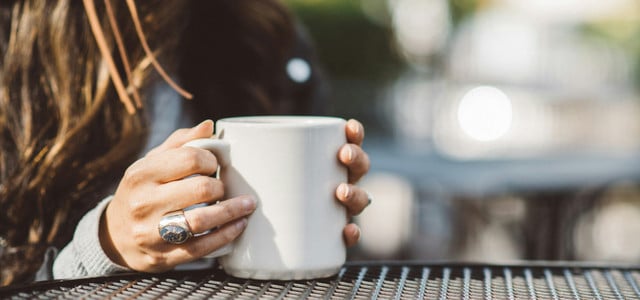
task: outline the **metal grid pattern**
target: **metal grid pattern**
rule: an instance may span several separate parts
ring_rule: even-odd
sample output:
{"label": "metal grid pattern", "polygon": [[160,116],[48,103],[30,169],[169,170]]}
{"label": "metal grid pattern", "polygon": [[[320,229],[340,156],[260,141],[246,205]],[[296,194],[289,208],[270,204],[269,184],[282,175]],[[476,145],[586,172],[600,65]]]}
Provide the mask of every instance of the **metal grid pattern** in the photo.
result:
{"label": "metal grid pattern", "polygon": [[405,299],[640,299],[640,269],[628,268],[544,265],[524,266],[469,265],[376,263],[363,264],[347,264],[336,277],[306,281],[265,281],[247,280],[229,277],[220,270],[186,271],[161,274],[134,274],[75,280],[43,282],[27,286],[1,289],[0,295],[2,299],[45,299],[49,298],[66,299],[100,299],[104,298],[119,299],[289,299]]}

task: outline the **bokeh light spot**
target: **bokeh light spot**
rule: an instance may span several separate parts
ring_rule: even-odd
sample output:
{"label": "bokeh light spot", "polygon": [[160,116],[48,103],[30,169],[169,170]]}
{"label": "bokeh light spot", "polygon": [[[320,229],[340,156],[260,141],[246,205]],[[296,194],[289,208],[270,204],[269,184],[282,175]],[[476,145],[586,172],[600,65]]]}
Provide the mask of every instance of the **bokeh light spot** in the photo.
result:
{"label": "bokeh light spot", "polygon": [[459,124],[464,133],[473,138],[480,141],[492,141],[498,139],[508,132],[511,127],[512,121],[512,108],[511,101],[504,92],[494,87],[486,86],[481,86],[469,90],[462,98],[459,104],[457,114]]}

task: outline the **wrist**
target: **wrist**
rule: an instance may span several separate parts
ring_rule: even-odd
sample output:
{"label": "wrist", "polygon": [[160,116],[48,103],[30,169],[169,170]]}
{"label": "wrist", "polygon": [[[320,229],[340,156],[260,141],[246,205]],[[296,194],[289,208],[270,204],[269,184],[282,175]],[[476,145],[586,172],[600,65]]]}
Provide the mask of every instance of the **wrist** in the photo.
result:
{"label": "wrist", "polygon": [[127,267],[123,258],[120,253],[117,249],[116,244],[112,236],[112,230],[108,227],[109,221],[109,213],[111,205],[108,205],[102,215],[100,219],[99,230],[99,238],[100,244],[104,252],[110,260],[116,264]]}

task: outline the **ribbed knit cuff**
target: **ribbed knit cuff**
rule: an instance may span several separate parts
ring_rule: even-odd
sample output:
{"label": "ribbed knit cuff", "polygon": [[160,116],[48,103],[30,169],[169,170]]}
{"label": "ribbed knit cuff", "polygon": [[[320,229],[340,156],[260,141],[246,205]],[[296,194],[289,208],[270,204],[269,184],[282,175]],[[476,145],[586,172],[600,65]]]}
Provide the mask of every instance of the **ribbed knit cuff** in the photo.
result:
{"label": "ribbed knit cuff", "polygon": [[70,244],[65,247],[57,258],[54,264],[54,278],[63,278],[89,276],[98,276],[129,271],[131,270],[115,263],[108,258],[101,246],[99,236],[99,229],[101,217],[112,198],[112,195],[103,200],[93,209],[86,214],[77,225],[73,239]]}

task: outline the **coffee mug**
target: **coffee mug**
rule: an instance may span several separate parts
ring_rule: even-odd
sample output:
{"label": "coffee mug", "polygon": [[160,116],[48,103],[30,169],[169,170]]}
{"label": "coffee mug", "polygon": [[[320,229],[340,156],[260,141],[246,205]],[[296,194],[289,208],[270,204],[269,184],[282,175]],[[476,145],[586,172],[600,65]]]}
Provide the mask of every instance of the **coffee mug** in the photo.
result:
{"label": "coffee mug", "polygon": [[333,117],[305,116],[251,116],[222,119],[216,122],[216,138],[194,140],[185,145],[209,150],[215,154],[220,167],[218,175],[225,185],[225,199],[248,194],[253,195],[257,201],[257,208],[249,217],[245,230],[234,242],[212,253],[207,257],[220,257],[219,261],[225,272],[236,277],[258,279],[297,280],[332,276],[338,272],[345,261],[346,253],[342,232],[347,220],[345,208],[335,199],[335,190],[340,183],[347,181],[347,169],[337,160],[340,147],[346,143],[345,120]]}

